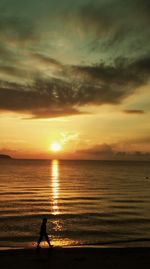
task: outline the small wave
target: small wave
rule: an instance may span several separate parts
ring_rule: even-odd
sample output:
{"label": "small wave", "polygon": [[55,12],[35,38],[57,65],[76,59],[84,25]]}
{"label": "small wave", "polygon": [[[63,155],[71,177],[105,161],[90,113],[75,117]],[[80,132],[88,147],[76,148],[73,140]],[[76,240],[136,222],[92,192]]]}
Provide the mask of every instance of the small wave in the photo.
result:
{"label": "small wave", "polygon": [[78,200],[76,201],[83,200],[87,200],[85,201],[89,200],[96,201],[94,200],[99,201],[104,199],[101,197],[85,197],[77,196],[75,197],[66,197],[58,198],[59,201],[59,199],[61,200],[65,200],[69,201],[67,200],[71,201],[71,200],[75,201]]}
{"label": "small wave", "polygon": [[130,203],[128,204],[137,203],[145,203],[145,201],[144,200],[134,199],[128,200],[130,199],[114,199],[113,202],[118,203]]}
{"label": "small wave", "polygon": [[[124,205],[111,205],[111,208],[118,209],[124,209],[122,210],[127,209],[133,210],[134,208],[134,210],[139,207],[136,205],[128,205],[130,206]],[[133,212],[132,210],[131,212]]]}
{"label": "small wave", "polygon": [[73,221],[78,223],[82,221],[84,221],[87,223],[91,220],[99,225],[100,227],[104,225],[122,225],[120,226],[129,225],[139,225],[137,224],[145,225],[150,223],[150,218],[134,217],[135,218],[127,217],[125,219],[117,218],[115,214],[100,212],[102,213],[85,213],[75,214],[77,213],[71,214],[62,214],[54,215],[50,212],[48,212],[46,208],[45,212],[44,212],[39,209],[39,212],[35,214],[30,212],[28,214],[25,212],[21,214],[23,215],[15,215],[5,216],[7,215],[0,216],[0,220],[3,221],[8,221],[8,222],[17,220],[26,221],[30,219],[34,220],[35,219],[42,219],[43,217],[47,217],[50,221],[55,220],[66,220]]}
{"label": "small wave", "polygon": [[[78,221],[80,219],[93,218],[93,219],[97,218],[96,219],[100,217],[100,218],[106,218],[104,217],[110,218],[114,216],[114,214],[101,212],[102,213],[82,213],[78,214],[74,213],[70,214],[62,214],[54,215],[51,213],[46,212],[48,213],[46,214],[43,213],[39,214],[33,214],[35,213],[30,214],[30,213],[28,214],[5,217],[4,216],[0,216],[1,221],[2,220],[6,219],[5,220],[9,219],[8,220],[15,218],[16,219],[27,219],[31,218],[32,219],[41,218],[46,216],[47,218],[51,220],[54,219],[60,219],[58,220],[65,219],[76,219]],[[101,222],[107,220],[101,219],[101,220]],[[110,220],[108,219],[107,221],[109,222]],[[114,221],[116,222],[115,218]]]}
{"label": "small wave", "polygon": [[137,238],[133,239],[119,240],[115,240],[104,242],[106,241],[93,242],[87,243],[83,243],[77,244],[80,246],[94,246],[109,245],[113,245],[122,244],[129,243],[140,242],[138,243],[143,242],[150,242],[150,238]]}

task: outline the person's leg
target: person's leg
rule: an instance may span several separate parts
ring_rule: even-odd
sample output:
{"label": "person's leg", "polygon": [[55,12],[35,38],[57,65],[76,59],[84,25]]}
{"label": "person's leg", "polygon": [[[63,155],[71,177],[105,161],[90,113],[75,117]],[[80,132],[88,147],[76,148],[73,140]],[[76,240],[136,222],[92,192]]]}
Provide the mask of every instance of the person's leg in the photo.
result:
{"label": "person's leg", "polygon": [[41,240],[42,242],[42,237],[43,237],[41,234],[40,236],[37,243],[37,247],[39,247]]}
{"label": "person's leg", "polygon": [[50,241],[48,235],[46,233],[45,238],[49,246],[50,248],[51,246]]}

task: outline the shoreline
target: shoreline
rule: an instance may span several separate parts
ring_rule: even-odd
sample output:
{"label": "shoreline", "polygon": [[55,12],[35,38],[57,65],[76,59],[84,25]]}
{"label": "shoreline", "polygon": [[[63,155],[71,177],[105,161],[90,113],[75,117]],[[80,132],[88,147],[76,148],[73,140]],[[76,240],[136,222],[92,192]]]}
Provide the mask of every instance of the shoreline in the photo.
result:
{"label": "shoreline", "polygon": [[0,251],[0,268],[10,269],[24,269],[29,268],[36,269],[43,268],[44,265],[50,268],[62,268],[60,269],[69,268],[87,269],[90,268],[129,268],[148,268],[150,265],[150,247],[128,248],[88,248],[72,247],[68,248],[64,247],[54,247],[52,250],[48,248],[41,248],[40,250],[34,249],[18,249],[6,250]]}
{"label": "shoreline", "polygon": [[[65,244],[59,245],[54,243],[52,242],[54,249],[63,248],[61,249],[69,248],[74,249],[78,248],[82,249],[91,248],[99,249],[106,248],[104,249],[123,248],[146,248],[150,248],[150,238],[139,238],[135,239],[121,240],[116,240],[107,242],[91,243],[71,244],[73,245]],[[36,242],[32,242],[28,243],[15,245],[11,244],[12,245],[6,245],[6,243],[2,244],[0,247],[0,251],[11,250],[28,250],[28,249],[32,250],[36,249]],[[45,249],[48,247],[47,244],[45,245],[41,245],[41,249]]]}

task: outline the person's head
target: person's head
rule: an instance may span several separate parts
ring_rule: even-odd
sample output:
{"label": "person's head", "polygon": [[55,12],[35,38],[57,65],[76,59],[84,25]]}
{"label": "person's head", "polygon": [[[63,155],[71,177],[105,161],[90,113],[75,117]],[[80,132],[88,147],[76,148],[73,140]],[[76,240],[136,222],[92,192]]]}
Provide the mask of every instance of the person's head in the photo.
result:
{"label": "person's head", "polygon": [[47,218],[43,218],[43,223],[47,223]]}

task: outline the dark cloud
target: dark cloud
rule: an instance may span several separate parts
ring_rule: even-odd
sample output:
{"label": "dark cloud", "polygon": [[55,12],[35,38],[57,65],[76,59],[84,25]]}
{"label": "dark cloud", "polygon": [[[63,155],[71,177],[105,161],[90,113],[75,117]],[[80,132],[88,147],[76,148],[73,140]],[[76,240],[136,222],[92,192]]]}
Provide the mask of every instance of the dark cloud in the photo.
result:
{"label": "dark cloud", "polygon": [[0,68],[0,73],[6,74],[11,76],[22,77],[22,78],[26,77],[26,70],[21,69],[16,67],[4,65],[1,65]]}
{"label": "dark cloud", "polygon": [[[149,38],[150,38],[149,22],[150,14],[150,5],[148,0],[120,1],[122,0],[94,1],[90,2],[84,1],[77,1],[71,6],[68,1],[63,1],[63,4],[46,1],[38,1],[32,0],[25,3],[16,0],[8,7],[4,2],[0,4],[3,9],[0,15],[0,38],[2,42],[0,46],[0,70],[1,78],[5,75],[14,80],[20,81],[20,85],[2,82],[0,88],[0,110],[26,113],[36,118],[60,116],[77,114],[84,110],[84,106],[89,105],[117,104],[121,103],[124,99],[137,91],[140,86],[144,86],[149,82],[150,74]],[[142,110],[133,109],[124,111],[127,113],[142,113]],[[98,53],[94,54],[94,48],[90,57],[90,46],[94,46],[98,48]],[[69,59],[69,64],[65,64],[57,59],[61,55],[63,59]],[[8,41],[15,41],[18,46],[11,46]],[[83,65],[82,58],[82,54],[87,56]],[[124,50],[128,43],[128,51]],[[107,57],[103,57],[104,49]],[[29,85],[21,85],[27,81]],[[77,32],[81,33],[81,40]],[[78,56],[76,60],[71,62],[72,58],[74,59]],[[24,49],[26,42],[29,45]],[[59,52],[53,48],[56,46]],[[118,53],[121,49],[120,54],[118,58]],[[37,41],[36,45],[33,41]],[[52,54],[55,50],[56,54]]]}
{"label": "dark cloud", "polygon": [[137,60],[131,61],[127,58],[120,58],[116,59],[114,63],[111,65],[101,63],[94,66],[75,66],[73,70],[77,76],[77,74],[79,74],[83,75],[83,77],[91,79],[98,80],[110,83],[117,83],[121,85],[123,84],[132,83],[139,85],[145,83],[146,83],[149,78],[150,74],[150,57],[144,57]]}
{"label": "dark cloud", "polygon": [[50,66],[55,68],[58,69],[62,69],[64,68],[63,64],[62,64],[58,61],[55,59],[48,56],[44,55],[40,53],[30,53],[30,57],[33,57],[31,58],[41,64],[43,64],[50,67]]}
{"label": "dark cloud", "polygon": [[114,151],[111,145],[106,144],[102,144],[100,145],[96,145],[92,148],[90,148],[85,150],[81,150],[78,152],[85,154],[85,153],[88,154],[92,155],[96,157],[96,156],[100,157],[99,156],[103,155],[104,158],[104,154],[106,156],[110,156],[114,154]]}
{"label": "dark cloud", "polygon": [[80,157],[81,158],[101,160],[150,160],[150,152],[142,152],[138,151],[134,152],[135,151],[130,152],[126,151],[120,151],[116,150],[116,146],[118,145],[101,144],[100,145],[96,145],[91,148],[82,150],[80,150],[76,152]]}
{"label": "dark cloud", "polygon": [[142,137],[131,139],[131,137],[128,141],[129,144],[137,144],[135,145],[140,144],[146,144],[146,142],[149,146],[150,142],[150,135],[149,134],[147,135]]}
{"label": "dark cloud", "polygon": [[129,114],[144,114],[144,110],[134,109],[127,109],[123,111],[126,113]]}
{"label": "dark cloud", "polygon": [[115,65],[110,66],[101,64],[94,66],[75,66],[71,67],[69,71],[72,77],[81,83],[78,89],[78,100],[79,104],[91,104],[89,103],[96,104],[113,104],[121,102],[124,98],[130,95],[137,90],[138,87],[147,84],[149,80],[150,76],[150,58],[141,59],[130,63],[127,59],[120,59],[113,64]]}
{"label": "dark cloud", "polygon": [[[130,95],[137,90],[139,86],[145,85],[149,81],[150,71],[150,59],[141,59],[134,62],[130,62],[126,59],[120,59],[111,66],[101,64],[94,66],[65,66],[53,59],[37,54],[32,56],[35,57],[40,61],[46,62],[47,65],[52,65],[56,67],[56,74],[58,74],[58,78],[40,79],[40,78],[30,85],[23,86],[15,84],[15,87],[8,83],[1,83],[0,94],[0,111],[16,111],[30,114],[36,117],[51,117],[69,115],[81,113],[79,109],[85,105],[117,104],[123,101],[125,97]],[[0,71],[6,72],[13,75],[17,74],[23,76],[24,74],[24,70],[3,66]]]}
{"label": "dark cloud", "polygon": [[11,84],[7,83],[7,85],[2,84],[0,88],[0,112],[8,111],[30,114],[32,118],[43,118],[63,116],[75,114],[79,114],[82,113],[75,108],[72,103],[70,106],[69,98],[65,92],[66,88],[61,94],[61,88],[59,88],[61,97],[57,97],[57,92],[55,88],[57,84],[53,82],[48,82],[46,85],[46,82],[37,81],[33,86],[27,87],[15,84]]}

